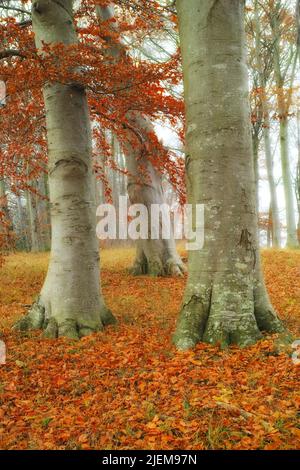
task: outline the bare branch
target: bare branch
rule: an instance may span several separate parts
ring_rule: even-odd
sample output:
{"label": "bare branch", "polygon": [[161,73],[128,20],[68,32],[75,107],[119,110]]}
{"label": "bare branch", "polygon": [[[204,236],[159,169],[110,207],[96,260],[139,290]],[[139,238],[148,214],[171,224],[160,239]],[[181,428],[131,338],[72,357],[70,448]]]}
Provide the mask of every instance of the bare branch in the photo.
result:
{"label": "bare branch", "polygon": [[33,25],[32,24],[32,20],[25,20],[19,23],[17,23],[18,26],[22,28],[29,26]]}
{"label": "bare branch", "polygon": [[7,50],[0,51],[0,59],[3,59],[11,57],[19,57],[24,58],[26,57],[23,53],[18,50],[11,49],[7,49]]}
{"label": "bare branch", "polygon": [[19,7],[7,6],[1,5],[1,9],[3,10],[14,11],[19,13],[26,14],[30,16],[31,14],[31,12],[24,9],[18,8]]}

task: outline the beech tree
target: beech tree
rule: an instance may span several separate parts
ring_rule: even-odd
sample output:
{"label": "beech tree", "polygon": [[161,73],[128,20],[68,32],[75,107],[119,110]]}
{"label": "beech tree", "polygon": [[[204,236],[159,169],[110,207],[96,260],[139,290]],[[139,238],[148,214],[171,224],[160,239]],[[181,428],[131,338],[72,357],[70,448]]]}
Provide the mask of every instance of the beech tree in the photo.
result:
{"label": "beech tree", "polygon": [[205,205],[205,240],[203,249],[189,252],[189,276],[174,339],[178,349],[188,349],[200,341],[219,343],[224,346],[233,343],[245,347],[262,337],[261,331],[280,332],[284,329],[269,301],[262,275],[257,236],[257,218],[255,204],[255,192],[248,95],[248,80],[244,28],[244,0],[205,0],[201,3],[197,0],[177,0],[177,7],[183,68],[186,115],[186,164],[188,203]]}
{"label": "beech tree", "polygon": [[[63,47],[59,42],[46,54],[37,57],[32,34],[31,17],[27,9],[28,1],[23,4],[17,1],[4,9],[8,16],[1,19],[0,32],[1,47],[0,54],[0,74],[6,84],[8,99],[6,109],[1,111],[4,125],[0,128],[0,138],[4,144],[0,150],[0,174],[15,181],[11,188],[16,191],[31,190],[47,162],[45,127],[45,113],[40,91],[46,80],[63,84],[76,83],[85,87],[92,121],[94,158],[93,163],[97,173],[97,193],[107,196],[112,193],[107,185],[108,180],[116,183],[119,178],[111,177],[113,170],[120,170],[110,151],[110,140],[112,134],[124,149],[128,135],[138,135],[136,129],[129,131],[130,124],[124,127],[127,110],[136,109],[151,122],[165,116],[174,128],[182,129],[183,105],[182,97],[173,97],[168,91],[181,80],[177,53],[160,62],[150,61],[145,57],[132,59],[125,48],[121,59],[108,61],[108,39],[111,35],[111,19],[100,24],[95,14],[95,7],[108,8],[108,1],[76,2],[76,29],[80,40],[69,49]],[[170,12],[165,12],[160,4],[151,5],[144,0],[133,0],[127,3],[116,0],[118,11],[118,34],[112,35],[114,41],[118,42],[118,36],[129,35],[136,45],[142,43],[145,31],[150,28],[154,35],[160,30],[165,15],[169,17],[169,22],[174,28],[174,19]],[[140,148],[147,153],[147,161],[162,179],[166,179],[183,199],[185,195],[183,159],[173,151],[160,145],[161,151],[157,153],[148,148],[157,149],[159,141],[152,131]],[[166,259],[170,259],[169,253],[165,249]],[[19,11],[24,9],[25,19]],[[44,44],[45,53],[49,46]],[[138,137],[138,146],[142,143]],[[121,171],[125,173],[122,163]]]}
{"label": "beech tree", "polygon": [[[253,19],[254,27],[255,67],[258,78],[257,86],[259,91],[259,97],[261,112],[261,120],[264,145],[265,158],[270,195],[270,211],[272,218],[272,241],[274,247],[280,247],[281,241],[280,224],[277,193],[273,167],[273,159],[270,134],[271,130],[270,113],[270,106],[267,89],[270,80],[271,68],[269,64],[273,50],[271,45],[266,52],[264,49],[262,34],[261,21],[259,9],[259,4],[258,0],[254,0],[254,17]],[[267,53],[268,55],[268,60],[264,60]],[[257,211],[259,208],[257,204]]]}
{"label": "beech tree", "polygon": [[[122,141],[125,152],[128,175],[127,190],[131,204],[142,204],[147,208],[149,216],[152,203],[161,205],[166,203],[162,186],[162,173],[154,166],[155,160],[159,160],[159,153],[166,153],[164,147],[156,138],[154,127],[149,117],[137,109],[134,102],[132,109],[127,109],[123,118],[124,135]],[[162,229],[158,238],[154,240],[150,238],[137,240],[137,248],[136,257],[131,272],[136,275],[147,274],[154,276],[163,275],[173,275],[181,276],[185,268],[176,250],[175,241],[172,233],[169,239],[162,239]],[[117,22],[115,15],[114,3],[104,6],[97,6],[96,10],[99,21],[111,21],[111,31],[112,35],[105,38],[108,45],[107,54],[109,58],[117,62],[123,58],[130,64],[132,60],[128,54],[118,35]],[[150,217],[147,224],[150,228]]]}
{"label": "beech tree", "polygon": [[[273,64],[274,68],[274,76],[276,84],[277,104],[280,130],[279,131],[280,149],[282,176],[286,207],[287,247],[294,248],[298,246],[295,209],[289,145],[289,117],[292,100],[292,90],[295,79],[297,59],[297,48],[294,43],[294,37],[291,43],[289,36],[290,32],[289,22],[283,21],[288,14],[283,3],[278,0],[268,12],[267,15],[272,33],[272,41],[274,44]],[[288,47],[288,51],[284,46],[287,41]],[[295,20],[292,16],[291,21]]]}
{"label": "beech tree", "polygon": [[[150,214],[152,204],[162,205],[167,203],[164,194],[161,173],[151,164],[144,150],[144,146],[148,139],[149,134],[154,134],[154,129],[151,121],[140,113],[134,112],[128,112],[127,118],[136,131],[134,132],[129,130],[126,142],[127,167],[129,171],[127,190],[131,204],[143,204],[147,209],[149,230],[151,226]],[[163,238],[162,234],[163,224],[161,217],[160,219],[158,239],[152,239],[150,238],[137,240],[137,248],[136,257],[131,272],[136,275],[147,274],[154,276],[167,275],[181,276],[185,271],[185,267],[180,257],[177,252],[173,232],[171,227],[169,238]],[[162,151],[162,146],[158,145],[156,152]],[[152,152],[155,152],[155,146],[152,146]],[[138,132],[138,139],[135,133]]]}
{"label": "beech tree", "polygon": [[[95,207],[94,184],[92,168],[91,137],[90,121],[85,90],[79,83],[65,84],[49,82],[43,88],[46,116],[49,163],[49,175],[52,233],[51,258],[45,283],[37,300],[27,315],[18,322],[15,327],[22,330],[34,328],[44,328],[46,337],[68,336],[74,339],[99,330],[105,325],[114,322],[114,317],[106,307],[101,294],[99,280],[99,253],[95,227]],[[36,46],[41,55],[51,53],[51,49],[59,43],[69,47],[78,43],[73,21],[73,0],[67,0],[39,0],[32,3],[32,21]]]}
{"label": "beech tree", "polygon": [[[7,18],[1,18],[0,33],[1,44],[0,57],[0,74],[6,85],[7,101],[1,112],[0,176],[14,180],[13,190],[17,192],[32,189],[32,182],[38,179],[47,163],[49,180],[52,234],[51,258],[47,276],[39,297],[28,314],[15,326],[20,329],[44,328],[46,336],[64,335],[78,337],[98,329],[115,320],[104,304],[99,286],[98,247],[95,228],[94,179],[91,168],[99,163],[92,159],[92,147],[107,149],[106,135],[116,135],[120,142],[126,139],[124,127],[124,114],[134,106],[153,120],[164,113],[176,122],[182,117],[182,101],[159,91],[164,89],[159,85],[162,79],[170,84],[178,83],[178,54],[166,63],[152,64],[146,61],[107,61],[106,44],[109,26],[99,26],[95,13],[95,5],[107,6],[105,0],[76,3],[76,30],[73,21],[72,2],[41,1],[33,2],[32,15],[27,8],[28,0],[22,6],[17,2],[6,7]],[[122,19],[121,32],[135,30],[136,24],[141,37],[150,25],[156,30],[161,27],[161,10],[152,10],[146,1],[134,2],[130,4],[132,15],[132,25]],[[156,169],[169,178],[174,186],[182,181],[183,168],[182,161],[175,161],[167,152],[155,161]],[[121,12],[126,12],[128,5],[118,1]],[[93,140],[91,136],[89,110],[93,123]],[[140,19],[140,10],[146,15]]]}

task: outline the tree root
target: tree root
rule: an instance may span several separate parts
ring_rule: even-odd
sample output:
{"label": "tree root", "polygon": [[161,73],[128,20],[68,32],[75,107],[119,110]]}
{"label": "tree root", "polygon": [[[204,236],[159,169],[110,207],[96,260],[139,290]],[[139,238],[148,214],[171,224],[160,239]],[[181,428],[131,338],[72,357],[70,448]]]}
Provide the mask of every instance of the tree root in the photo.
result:
{"label": "tree root", "polygon": [[[212,344],[219,344],[223,349],[231,345],[237,345],[241,347],[246,347],[255,343],[263,337],[262,332],[283,334],[285,330],[284,326],[270,305],[266,305],[266,310],[264,315],[260,304],[259,318],[264,318],[264,323],[257,320],[254,302],[254,298],[247,299],[242,297],[235,304],[236,311],[230,311],[230,304],[222,304],[212,303],[212,293],[207,292],[201,296],[191,295],[190,299],[185,301],[182,307],[173,341],[177,348],[181,350],[193,349],[197,343],[201,341]],[[223,319],[223,312],[228,316]]]}
{"label": "tree root", "polygon": [[44,328],[43,327],[45,320],[45,308],[41,305],[39,296],[29,310],[26,315],[21,318],[13,327],[13,329],[21,331],[25,331]]}
{"label": "tree root", "polygon": [[187,272],[187,268],[186,267],[180,258],[177,259],[171,258],[166,262],[166,269],[167,275],[169,275],[175,277],[183,277],[183,275]]}
{"label": "tree root", "polygon": [[39,297],[35,303],[31,307],[27,314],[20,319],[13,327],[14,330],[23,331],[37,330],[40,329],[44,330],[44,337],[47,338],[52,339],[60,337],[67,337],[71,339],[80,339],[80,338],[102,330],[104,326],[111,324],[115,324],[116,320],[109,309],[104,307],[101,312],[98,323],[89,323],[79,322],[73,318],[64,318],[63,321],[59,321],[53,316],[47,319],[45,308],[42,304]]}
{"label": "tree root", "polygon": [[184,264],[180,259],[170,258],[164,263],[157,259],[153,260],[147,260],[145,256],[143,259],[136,259],[133,266],[129,269],[129,273],[135,276],[148,275],[154,277],[165,277],[169,276],[174,277],[182,277],[187,270]]}

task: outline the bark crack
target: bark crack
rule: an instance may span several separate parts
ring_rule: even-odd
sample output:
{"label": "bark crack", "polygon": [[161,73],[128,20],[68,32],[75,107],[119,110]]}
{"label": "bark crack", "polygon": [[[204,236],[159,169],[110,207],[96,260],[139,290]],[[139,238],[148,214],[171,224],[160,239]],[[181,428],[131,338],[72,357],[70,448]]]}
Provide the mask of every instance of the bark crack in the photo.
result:
{"label": "bark crack", "polygon": [[250,232],[246,229],[243,229],[241,233],[240,240],[238,244],[239,246],[244,247],[246,251],[251,252],[253,256],[253,270],[256,264],[256,251],[254,247],[253,248],[252,239],[251,241],[252,236]]}
{"label": "bark crack", "polygon": [[60,166],[64,164],[66,165],[71,164],[71,165],[76,164],[80,165],[78,166],[83,166],[86,173],[88,172],[88,166],[84,161],[79,158],[75,157],[70,157],[72,158],[61,159],[55,162],[54,166],[50,169],[49,174],[50,175]]}
{"label": "bark crack", "polygon": [[189,300],[184,303],[183,304],[182,309],[183,309],[188,306],[193,302],[196,301],[194,302],[199,302],[203,305],[202,299],[201,296],[197,295],[198,294],[194,294],[190,296]]}
{"label": "bark crack", "polygon": [[189,154],[187,154],[185,158],[185,167],[187,171],[191,160],[191,158]]}
{"label": "bark crack", "polygon": [[52,2],[56,4],[66,11],[69,16],[71,17],[73,23],[73,17],[72,12],[69,12],[69,11],[60,1],[56,0],[51,0],[54,1]]}
{"label": "bark crack", "polygon": [[214,0],[213,3],[209,9],[209,10],[207,18],[207,24],[212,20],[213,12],[215,8],[219,2],[219,0]]}

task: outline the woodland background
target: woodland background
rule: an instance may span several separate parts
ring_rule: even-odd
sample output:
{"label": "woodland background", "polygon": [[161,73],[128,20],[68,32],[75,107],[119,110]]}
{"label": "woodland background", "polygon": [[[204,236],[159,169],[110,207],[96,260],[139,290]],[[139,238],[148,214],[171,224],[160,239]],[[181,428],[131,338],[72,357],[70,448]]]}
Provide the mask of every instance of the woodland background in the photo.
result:
{"label": "woodland background", "polygon": [[[292,362],[290,346],[280,347],[277,335],[267,336],[253,346],[243,349],[233,346],[225,350],[200,342],[192,351],[177,352],[170,340],[181,303],[186,277],[133,275],[130,271],[135,259],[135,243],[117,240],[101,242],[101,275],[103,295],[119,323],[76,342],[63,338],[46,340],[36,331],[15,332],[11,327],[26,311],[38,294],[47,270],[51,239],[45,114],[41,88],[46,78],[65,83],[80,81],[87,91],[93,136],[93,161],[96,177],[95,185],[97,204],[111,202],[117,205],[119,195],[125,195],[134,176],[126,158],[127,147],[138,148],[140,139],[148,161],[160,176],[166,201],[173,207],[186,202],[184,162],[184,103],[176,9],[172,1],[116,0],[116,17],[99,26],[90,2],[83,0],[77,4],[75,19],[80,40],[78,47],[68,54],[59,46],[43,62],[37,58],[31,25],[30,2],[25,0],[1,0],[0,5],[0,264],[0,331],[7,348],[7,365],[0,365],[0,448],[8,449],[295,449],[300,445],[299,396],[299,367]],[[300,105],[299,44],[299,2],[287,0],[251,0],[246,3],[246,26],[250,91],[252,140],[258,205],[259,233],[266,284],[273,304],[294,338],[300,338]],[[147,117],[148,133],[130,137],[124,126],[124,111],[133,107]],[[106,62],[107,36],[121,42],[126,56],[114,64]],[[183,243],[177,247],[183,261],[188,260]],[[57,55],[60,59],[60,69],[54,66]]]}

